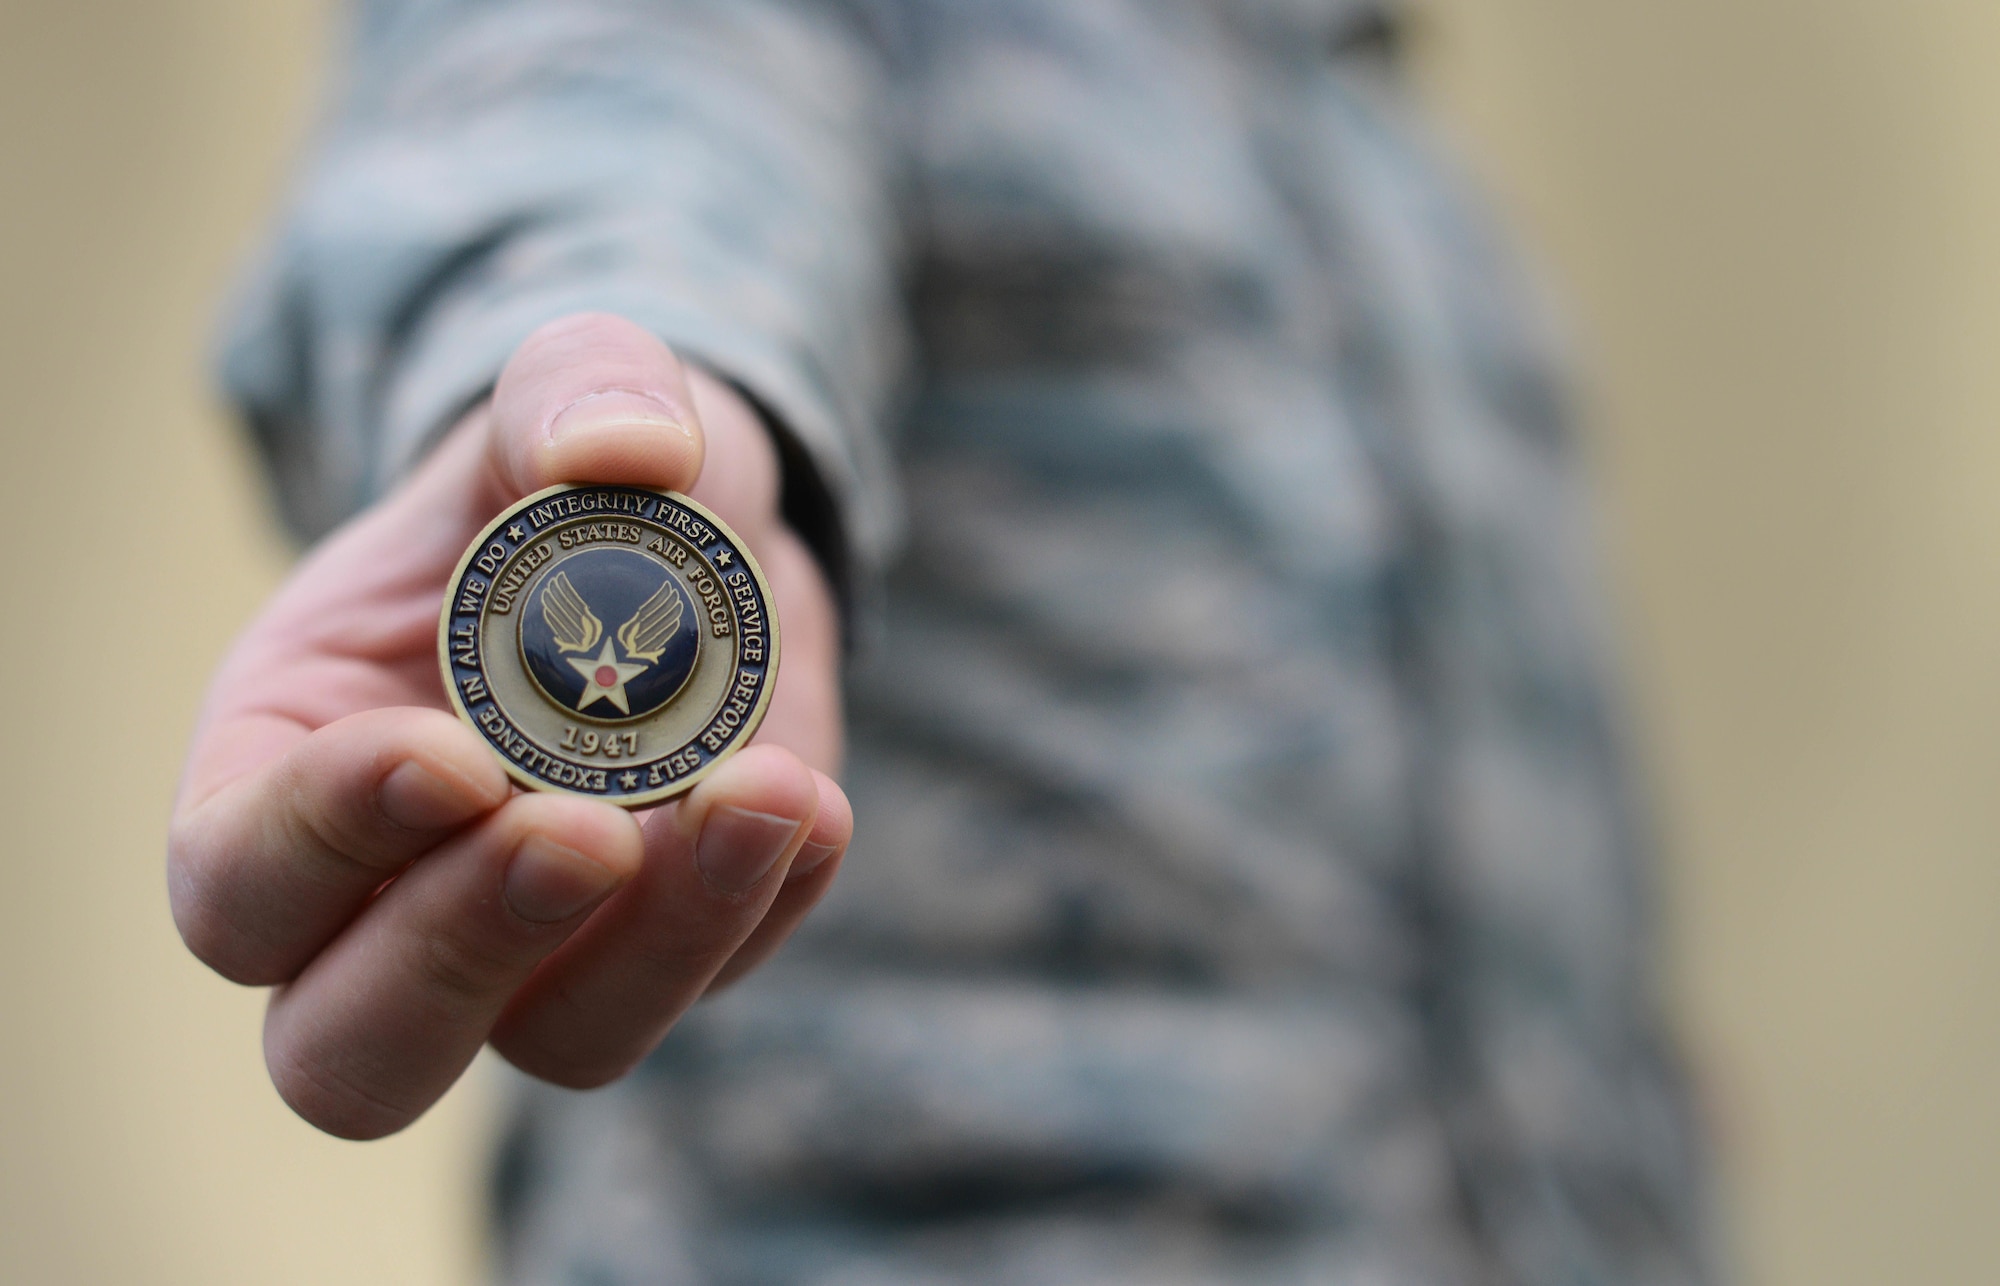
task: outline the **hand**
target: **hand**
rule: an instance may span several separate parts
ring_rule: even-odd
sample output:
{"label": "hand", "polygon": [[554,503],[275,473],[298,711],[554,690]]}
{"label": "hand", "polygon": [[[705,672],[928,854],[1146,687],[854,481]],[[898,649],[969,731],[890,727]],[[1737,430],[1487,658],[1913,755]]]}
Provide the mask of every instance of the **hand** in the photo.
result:
{"label": "hand", "polygon": [[[721,382],[682,367],[658,340],[618,318],[579,315],[542,328],[515,352],[489,403],[467,416],[405,485],[321,543],[245,632],[219,669],[194,741],[171,828],[168,863],[172,913],[190,950],[237,983],[274,985],[264,1031],[265,1060],[279,1093],[307,1121],[345,1138],[375,1138],[405,1127],[444,1094],[486,1041],[526,1072],[574,1088],[609,1083],[646,1055],[695,999],[771,955],[828,887],[853,829],[848,803],[831,778],[841,747],[836,613],[818,565],[778,517],[776,452],[753,411]],[[766,571],[783,631],[782,669],[757,739],[680,800],[639,817],[594,800],[515,791],[483,740],[446,710],[435,649],[443,586],[470,540],[509,502],[557,482],[625,483],[691,492],[741,535]]]}

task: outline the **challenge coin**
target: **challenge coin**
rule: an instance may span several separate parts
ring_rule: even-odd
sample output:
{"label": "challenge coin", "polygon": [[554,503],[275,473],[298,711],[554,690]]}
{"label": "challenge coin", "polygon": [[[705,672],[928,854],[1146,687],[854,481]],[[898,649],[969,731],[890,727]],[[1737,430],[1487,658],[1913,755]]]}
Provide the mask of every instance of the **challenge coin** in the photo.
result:
{"label": "challenge coin", "polygon": [[650,806],[685,792],[751,737],[766,712],[779,661],[779,634],[767,583],[744,545],[714,514],[686,496],[627,486],[562,485],[528,496],[501,513],[468,549],[448,585],[439,625],[440,664],[453,707],[487,741],[514,780],[531,789],[565,791],[632,808]]}

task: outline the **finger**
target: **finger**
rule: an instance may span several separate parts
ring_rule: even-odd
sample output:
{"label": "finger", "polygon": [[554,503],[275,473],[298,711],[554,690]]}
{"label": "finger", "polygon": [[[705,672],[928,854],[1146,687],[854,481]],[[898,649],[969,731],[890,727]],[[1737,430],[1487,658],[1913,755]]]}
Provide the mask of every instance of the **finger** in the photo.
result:
{"label": "finger", "polygon": [[282,756],[185,810],[170,829],[168,861],[170,901],[177,927],[192,952],[224,976],[257,986],[290,980],[342,928],[385,881],[458,828],[505,803],[510,789],[505,773],[471,729],[440,711],[400,707],[367,711],[341,719],[297,740]]}
{"label": "finger", "polygon": [[702,471],[705,439],[685,371],[666,345],[636,324],[608,314],[579,314],[544,325],[524,342],[498,378],[492,401],[489,460],[511,496],[525,495],[560,482],[627,484],[687,491]]}
{"label": "finger", "polygon": [[438,1099],[471,1062],[509,998],[549,954],[641,867],[642,843],[637,823],[626,813],[594,802],[549,795],[517,796],[481,824],[433,851],[396,881],[292,983],[275,993],[265,1024],[266,1062],[279,1093],[301,1116],[327,1132],[350,1138],[375,1138],[406,1126]]}
{"label": "finger", "polygon": [[791,861],[812,828],[819,804],[815,776],[793,753],[773,746],[752,746],[731,759],[676,806],[659,810],[647,821],[645,865],[633,883],[533,978],[511,1005],[493,1033],[494,1048],[525,1071],[568,1087],[590,1087],[618,1078],[649,1051],[751,935],[779,894]]}
{"label": "finger", "polygon": [[784,884],[763,919],[710,983],[709,992],[725,987],[767,962],[783,945],[833,884],[853,833],[852,809],[842,789],[824,774],[815,772],[819,806],[813,827],[791,863]]}

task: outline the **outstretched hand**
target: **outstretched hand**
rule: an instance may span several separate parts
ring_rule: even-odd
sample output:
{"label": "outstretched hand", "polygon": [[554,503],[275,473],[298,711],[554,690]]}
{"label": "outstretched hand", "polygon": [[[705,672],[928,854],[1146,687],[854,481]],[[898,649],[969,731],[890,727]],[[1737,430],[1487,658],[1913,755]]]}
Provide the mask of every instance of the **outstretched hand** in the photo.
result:
{"label": "outstretched hand", "polygon": [[[342,1137],[377,1138],[411,1123],[450,1087],[486,1041],[528,1073],[574,1088],[603,1084],[630,1070],[707,989],[735,977],[775,951],[830,884],[853,827],[847,800],[829,776],[841,753],[837,632],[830,592],[810,553],[778,517],[776,452],[753,411],[725,385],[683,366],[650,334],[617,318],[586,314],[547,325],[516,351],[488,403],[467,416],[405,485],[318,545],[240,638],[216,675],[190,754],[172,824],[168,860],[172,912],[190,950],[232,981],[274,986],[265,1026],[265,1059],[280,1095],[309,1122]],[[508,503],[557,482],[621,483],[689,492],[725,519],[763,565],[784,631],[784,663],[757,739],[677,802],[638,817],[584,798],[517,793],[481,738],[447,712],[435,648],[443,585],[469,542]]]}

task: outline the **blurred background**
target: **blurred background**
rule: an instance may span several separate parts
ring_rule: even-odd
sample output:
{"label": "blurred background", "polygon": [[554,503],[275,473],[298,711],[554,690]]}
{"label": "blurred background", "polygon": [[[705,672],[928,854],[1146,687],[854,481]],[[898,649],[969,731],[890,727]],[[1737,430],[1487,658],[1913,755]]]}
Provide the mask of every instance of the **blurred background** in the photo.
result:
{"label": "blurred background", "polygon": [[[1452,143],[1488,187],[1568,305],[1586,372],[1609,561],[1664,828],[1673,1000],[1716,1107],[1736,1260],[1752,1286],[1986,1280],[2000,1254],[2000,430],[2000,7],[1986,0],[1426,0],[1416,22],[1417,77]],[[295,1121],[267,1086],[258,1049],[261,997],[210,977],[180,950],[166,912],[159,853],[179,756],[208,670],[287,563],[246,450],[205,389],[204,346],[224,282],[282,185],[288,153],[308,126],[330,32],[326,0],[0,0],[0,498],[9,552],[0,563],[0,671],[13,677],[0,753],[1,876],[19,897],[0,931],[0,1281],[30,1283],[472,1283],[478,1272],[478,1200],[491,1093],[479,1075],[411,1131],[383,1144],[340,1144]]]}

